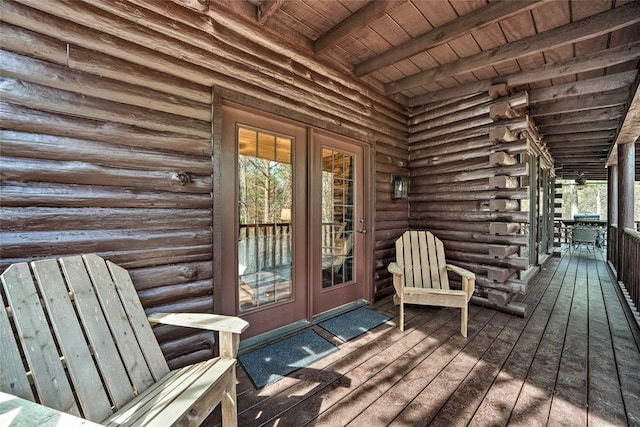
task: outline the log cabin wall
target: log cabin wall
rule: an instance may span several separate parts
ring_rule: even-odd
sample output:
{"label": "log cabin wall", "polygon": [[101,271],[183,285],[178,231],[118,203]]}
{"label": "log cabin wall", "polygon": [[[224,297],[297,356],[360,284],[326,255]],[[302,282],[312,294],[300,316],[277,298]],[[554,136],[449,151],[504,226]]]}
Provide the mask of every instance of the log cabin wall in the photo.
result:
{"label": "log cabin wall", "polygon": [[[526,290],[526,282],[520,279],[520,273],[529,267],[528,258],[519,255],[519,248],[527,246],[528,238],[523,232],[529,221],[529,213],[521,211],[520,201],[529,197],[527,189],[521,187],[520,177],[528,175],[527,165],[517,161],[516,156],[531,149],[530,123],[520,110],[527,105],[526,93],[511,94],[499,93],[497,89],[490,92],[417,107],[412,110],[409,121],[410,216],[409,221],[411,229],[427,229],[443,240],[448,261],[475,272],[477,276],[477,303],[488,303],[490,294],[491,303],[507,306]],[[522,314],[523,307],[510,306],[511,311]]]}
{"label": "log cabin wall", "polygon": [[[370,143],[377,173],[372,173],[375,197],[369,201],[378,214],[370,227],[375,233],[375,295],[383,295],[392,285],[384,272],[394,239],[408,226],[408,204],[390,202],[390,173],[407,174],[406,117],[403,107],[381,95],[383,89],[367,86],[263,35],[240,18],[212,8],[206,16],[176,3],[139,0],[104,2],[22,0],[1,2],[1,50],[2,191],[2,270],[17,260],[95,252],[129,269],[146,310],[215,311],[216,263],[216,206],[216,175],[215,164],[221,102],[214,94],[313,126]],[[211,356],[213,338],[208,334],[186,334],[167,328],[158,330],[158,339],[172,367]]]}
{"label": "log cabin wall", "polygon": [[375,272],[374,280],[376,297],[380,297],[394,292],[393,288],[392,277],[387,268],[390,262],[395,261],[395,240],[401,236],[409,227],[409,203],[407,199],[401,200],[392,200],[392,178],[395,174],[409,179],[408,159],[409,155],[407,149],[401,145],[393,145],[380,141],[376,144],[376,166],[375,227]]}

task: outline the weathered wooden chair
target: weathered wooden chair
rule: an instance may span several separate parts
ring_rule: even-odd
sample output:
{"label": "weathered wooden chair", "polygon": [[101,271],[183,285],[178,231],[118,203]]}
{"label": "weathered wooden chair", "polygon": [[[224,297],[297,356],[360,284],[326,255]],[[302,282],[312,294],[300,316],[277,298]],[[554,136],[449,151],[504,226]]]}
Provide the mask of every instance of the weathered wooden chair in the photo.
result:
{"label": "weathered wooden chair", "polygon": [[[393,275],[393,282],[396,293],[394,297],[394,302],[400,305],[400,327],[404,332],[404,304],[413,304],[455,307],[462,307],[461,322],[461,332],[463,336],[467,337],[468,303],[475,289],[475,274],[457,266],[446,264],[443,243],[431,233],[427,231],[406,231],[396,242],[396,261],[389,264],[388,269]],[[450,289],[447,271],[451,271],[462,277],[462,290]]]}
{"label": "weathered wooden chair", "polygon": [[[236,388],[236,357],[240,334],[249,324],[240,318],[205,314],[178,313],[174,314],[154,313],[147,318],[126,270],[95,255],[86,255],[13,264],[1,275],[3,308],[0,312],[0,391],[88,420],[112,426],[145,425],[199,425],[218,404],[222,403],[222,425],[237,425]],[[149,322],[160,323],[218,331],[220,356],[170,372]],[[23,413],[20,417],[29,424],[28,414]]]}

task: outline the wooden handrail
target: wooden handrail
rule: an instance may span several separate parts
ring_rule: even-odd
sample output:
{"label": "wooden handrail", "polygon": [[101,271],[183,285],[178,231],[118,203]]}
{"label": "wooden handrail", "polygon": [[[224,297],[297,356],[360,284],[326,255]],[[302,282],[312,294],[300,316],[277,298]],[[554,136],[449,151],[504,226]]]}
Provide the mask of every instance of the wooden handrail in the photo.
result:
{"label": "wooden handrail", "polygon": [[618,280],[624,287],[628,293],[631,300],[637,309],[640,304],[640,266],[638,262],[640,258],[640,233],[630,228],[625,228],[622,237],[622,243],[621,248],[618,254],[619,258],[618,269]]}

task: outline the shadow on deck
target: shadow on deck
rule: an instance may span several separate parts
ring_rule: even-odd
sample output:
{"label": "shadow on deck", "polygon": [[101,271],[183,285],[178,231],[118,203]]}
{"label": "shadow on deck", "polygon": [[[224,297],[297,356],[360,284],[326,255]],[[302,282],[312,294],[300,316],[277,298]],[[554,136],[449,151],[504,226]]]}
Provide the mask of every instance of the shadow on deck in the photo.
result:
{"label": "shadow on deck", "polygon": [[[276,383],[256,391],[240,367],[238,390],[239,425],[315,426],[452,425],[640,425],[640,350],[635,338],[638,328],[628,322],[601,252],[583,248],[564,252],[562,257],[550,260],[530,288],[525,300],[531,314],[525,319],[477,306],[470,306],[469,335],[466,340],[459,333],[459,310],[408,306],[405,333],[397,327],[398,310],[388,297],[371,307],[390,316],[391,320],[357,339],[340,345],[340,350]],[[214,413],[203,426],[216,425],[220,414]]]}

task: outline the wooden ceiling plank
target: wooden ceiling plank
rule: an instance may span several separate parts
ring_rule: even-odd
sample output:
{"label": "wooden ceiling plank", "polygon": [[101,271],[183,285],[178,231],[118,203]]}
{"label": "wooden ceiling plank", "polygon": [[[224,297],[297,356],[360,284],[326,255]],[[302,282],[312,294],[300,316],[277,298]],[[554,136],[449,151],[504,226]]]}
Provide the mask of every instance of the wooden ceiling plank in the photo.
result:
{"label": "wooden ceiling plank", "polygon": [[618,107],[613,107],[566,113],[550,116],[541,117],[535,120],[536,125],[540,127],[559,125],[583,123],[598,121],[611,120],[619,119],[624,116],[625,106],[616,106]]}
{"label": "wooden ceiling plank", "polygon": [[588,147],[595,147],[604,146],[608,150],[611,144],[611,139],[596,139],[594,140],[574,141],[568,142],[564,142],[548,143],[547,141],[547,146],[552,150],[560,148],[565,148]]}
{"label": "wooden ceiling plank", "polygon": [[594,96],[572,99],[562,100],[555,103],[548,103],[535,106],[530,109],[530,113],[534,118],[551,115],[581,111],[585,111],[594,109],[619,106],[626,103],[629,95],[627,91],[617,91],[612,93],[593,95]]}
{"label": "wooden ceiling plank", "polygon": [[385,92],[391,95],[421,85],[426,82],[447,78],[459,73],[471,71],[489,65],[493,65],[518,58],[523,56],[599,36],[624,27],[640,22],[640,2],[631,2],[602,13],[577,21],[482,52],[471,57],[465,58],[427,70],[385,85]]}
{"label": "wooden ceiling plank", "polygon": [[493,2],[484,7],[475,10],[428,32],[418,37],[412,39],[381,54],[366,60],[355,66],[355,75],[359,77],[380,69],[399,61],[447,42],[472,30],[484,27],[500,20],[536,6],[537,0],[522,0],[520,1],[499,1]]}
{"label": "wooden ceiling plank", "polygon": [[626,72],[565,84],[530,91],[530,105],[534,105],[543,102],[597,93],[602,92],[618,90],[629,86],[634,83],[637,73],[636,69]]}
{"label": "wooden ceiling plank", "polygon": [[314,42],[314,52],[317,54],[337,44],[356,30],[382,15],[392,6],[398,4],[393,0],[379,0],[370,2],[356,11],[355,13],[341,22]]}
{"label": "wooden ceiling plank", "polygon": [[549,79],[559,76],[579,73],[598,69],[640,58],[640,41],[601,51],[553,64],[548,64],[537,68],[506,76],[501,76],[453,88],[422,95],[409,100],[409,106],[417,106],[487,91],[491,85],[498,83],[504,83],[511,87]]}
{"label": "wooden ceiling plank", "polygon": [[582,160],[592,160],[596,157],[600,162],[600,159],[606,160],[610,148],[610,144],[603,144],[605,145],[593,146],[569,146],[547,147],[550,151],[554,158],[563,157],[569,157],[572,155],[582,155]]}
{"label": "wooden ceiling plank", "polygon": [[557,142],[567,142],[589,140],[595,140],[606,139],[612,141],[615,136],[615,131],[609,130],[604,130],[606,131],[577,133],[556,135],[545,135],[544,140],[549,144]]}
{"label": "wooden ceiling plank", "polygon": [[611,121],[605,121],[594,123],[573,124],[569,125],[552,126],[548,126],[546,130],[542,132],[545,137],[549,134],[550,135],[571,134],[575,133],[592,132],[611,130],[616,130],[620,122],[617,120],[613,120]]}

